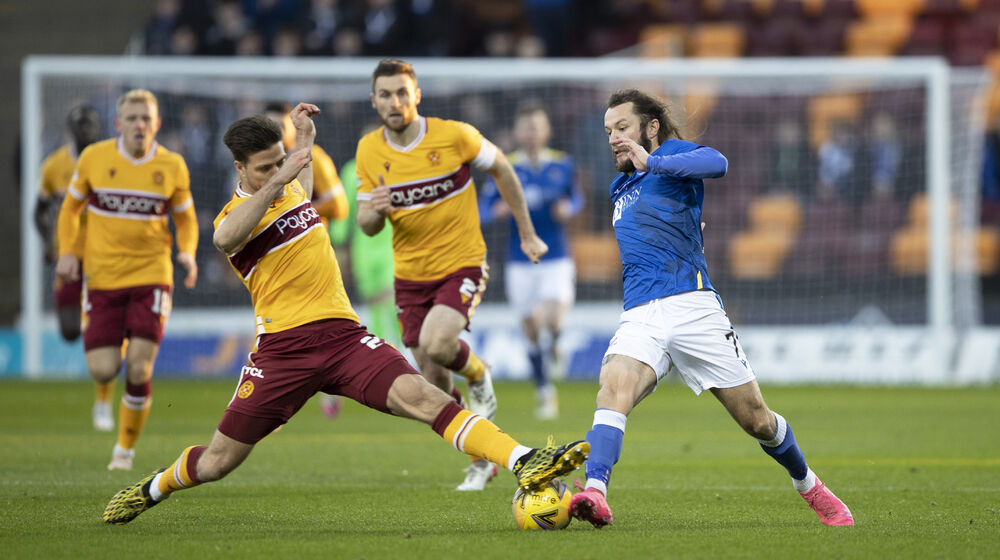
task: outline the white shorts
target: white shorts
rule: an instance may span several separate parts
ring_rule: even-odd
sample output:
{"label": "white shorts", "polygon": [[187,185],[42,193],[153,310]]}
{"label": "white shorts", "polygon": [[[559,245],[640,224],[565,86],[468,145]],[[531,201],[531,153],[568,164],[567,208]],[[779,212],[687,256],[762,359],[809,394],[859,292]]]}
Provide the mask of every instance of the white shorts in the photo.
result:
{"label": "white shorts", "polygon": [[505,282],[507,299],[521,317],[529,317],[539,303],[546,301],[555,301],[571,305],[575,299],[575,265],[570,257],[546,260],[534,265],[529,262],[507,261],[505,271]]}
{"label": "white shorts", "polygon": [[628,356],[649,365],[654,371],[659,382],[673,366],[696,395],[707,389],[735,387],[755,380],[755,375],[718,296],[714,291],[693,291],[651,301],[623,312],[618,330],[612,338],[605,356],[614,354]]}

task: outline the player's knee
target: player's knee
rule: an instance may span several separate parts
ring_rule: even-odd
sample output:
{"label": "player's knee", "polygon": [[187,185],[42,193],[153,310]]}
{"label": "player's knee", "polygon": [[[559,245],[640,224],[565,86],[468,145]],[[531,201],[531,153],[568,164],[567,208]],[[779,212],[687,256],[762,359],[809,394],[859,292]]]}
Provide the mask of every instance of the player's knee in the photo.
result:
{"label": "player's knee", "polygon": [[741,426],[745,431],[756,439],[769,440],[774,437],[774,428],[772,424],[772,414],[765,408],[761,410],[755,410],[754,413],[749,415],[740,422]]}
{"label": "player's knee", "polygon": [[439,337],[430,336],[426,337],[421,336],[421,347],[428,356],[435,362],[439,364],[446,364],[451,362],[454,358],[456,344],[454,340],[449,341]]}

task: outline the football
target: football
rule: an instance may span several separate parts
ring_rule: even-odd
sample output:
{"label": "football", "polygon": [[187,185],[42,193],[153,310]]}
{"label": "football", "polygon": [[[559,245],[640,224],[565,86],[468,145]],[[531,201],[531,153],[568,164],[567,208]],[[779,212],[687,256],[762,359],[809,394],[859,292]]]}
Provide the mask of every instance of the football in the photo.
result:
{"label": "football", "polygon": [[536,492],[527,492],[520,488],[516,491],[512,500],[512,509],[515,521],[520,529],[527,530],[553,530],[564,529],[570,522],[569,507],[572,494],[562,481],[556,479],[549,482],[540,490]]}

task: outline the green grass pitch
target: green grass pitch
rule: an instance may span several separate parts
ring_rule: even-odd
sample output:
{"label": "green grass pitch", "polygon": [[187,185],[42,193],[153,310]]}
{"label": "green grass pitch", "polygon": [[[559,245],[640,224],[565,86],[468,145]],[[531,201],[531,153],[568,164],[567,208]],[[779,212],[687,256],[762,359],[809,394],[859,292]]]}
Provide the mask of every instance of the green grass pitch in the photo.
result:
{"label": "green grass pitch", "polygon": [[[55,558],[459,558],[463,559],[510,558],[983,558],[1000,556],[1000,388],[764,387],[768,404],[788,418],[812,468],[853,509],[855,528],[825,528],[792,488],[786,473],[744,435],[710,394],[695,398],[685,387],[667,383],[640,405],[629,419],[623,453],[613,477],[610,498],[615,524],[599,531],[576,521],[562,532],[528,533],[515,528],[509,505],[515,479],[505,471],[481,493],[454,492],[468,461],[422,424],[376,413],[349,401],[335,422],[322,417],[317,402],[311,402],[280,431],[262,441],[243,466],[222,481],[179,493],[126,526],[106,526],[99,517],[112,494],[155,468],[168,465],[186,445],[206,443],[234,389],[234,382],[154,379],[154,405],[131,473],[105,471],[115,436],[91,431],[89,413],[93,390],[88,382],[0,382],[0,558]],[[557,422],[533,420],[533,388],[526,384],[498,383],[499,426],[525,444],[538,446],[550,432],[560,440],[583,437],[591,422],[596,383],[567,383],[559,386],[563,413]]]}

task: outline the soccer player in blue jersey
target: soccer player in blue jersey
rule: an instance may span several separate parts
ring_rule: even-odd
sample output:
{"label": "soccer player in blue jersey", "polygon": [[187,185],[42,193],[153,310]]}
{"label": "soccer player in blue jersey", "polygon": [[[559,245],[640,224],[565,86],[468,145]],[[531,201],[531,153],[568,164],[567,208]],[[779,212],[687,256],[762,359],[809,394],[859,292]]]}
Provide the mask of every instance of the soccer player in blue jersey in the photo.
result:
{"label": "soccer player in blue jersey", "polygon": [[[485,185],[479,214],[486,220],[507,217],[510,221],[510,232],[505,269],[505,282],[507,298],[521,318],[522,328],[528,343],[528,355],[538,400],[536,415],[539,419],[554,419],[558,414],[558,399],[545,364],[547,355],[550,368],[558,362],[557,343],[563,319],[575,300],[575,267],[570,254],[565,223],[578,213],[582,205],[582,198],[573,161],[568,154],[548,148],[552,128],[544,107],[539,101],[528,101],[517,110],[514,134],[519,149],[508,156],[523,187],[527,205],[537,233],[548,246],[550,251],[537,264],[533,264],[520,249],[520,239],[509,209],[492,181]],[[543,352],[541,334],[548,331],[548,348]]]}
{"label": "soccer player in blue jersey", "polygon": [[826,525],[853,525],[852,513],[809,469],[788,422],[766,406],[751,367],[709,277],[704,255],[701,221],[705,179],[724,176],[729,162],[715,149],[681,140],[664,102],[633,88],[612,93],[605,116],[605,128],[619,175],[610,184],[610,195],[614,204],[613,225],[622,257],[625,301],[620,323],[603,360],[593,426],[586,438],[592,449],[586,465],[587,486],[571,499],[570,514],[599,528],[612,523],[612,514],[605,498],[612,469],[619,458],[628,414],[644,398],[654,391],[658,382],[673,367],[696,394],[709,389],[741,427],[759,442],[763,450],[789,471],[795,488]]}

